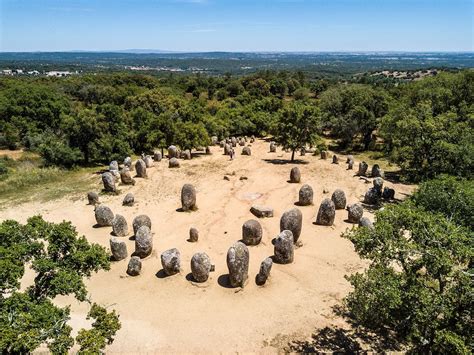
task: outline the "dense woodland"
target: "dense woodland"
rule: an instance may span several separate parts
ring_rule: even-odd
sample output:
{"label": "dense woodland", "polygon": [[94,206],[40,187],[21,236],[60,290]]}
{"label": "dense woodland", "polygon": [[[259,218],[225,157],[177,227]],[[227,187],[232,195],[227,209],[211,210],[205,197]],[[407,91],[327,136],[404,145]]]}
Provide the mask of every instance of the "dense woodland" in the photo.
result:
{"label": "dense woodland", "polygon": [[[65,78],[3,78],[0,82],[0,147],[12,149],[23,148],[39,154],[45,164],[69,168],[106,163],[133,154],[163,149],[173,144],[182,149],[196,149],[210,144],[212,135],[222,139],[229,136],[269,136],[283,147],[294,151],[309,146],[317,151],[326,147],[327,142],[335,142],[331,149],[344,152],[377,150],[399,166],[402,178],[413,181],[423,181],[415,194],[404,202],[391,204],[377,212],[374,227],[351,228],[344,236],[352,241],[360,257],[370,260],[367,271],[347,276],[354,289],[344,300],[344,313],[358,325],[396,341],[415,353],[469,354],[472,349],[473,270],[474,260],[473,235],[474,187],[472,177],[474,157],[474,70],[465,70],[457,73],[440,73],[433,77],[411,82],[373,81],[368,77],[345,81],[306,78],[302,72],[261,72],[243,77],[194,75],[158,77],[121,73],[72,76]],[[35,216],[24,225],[14,221],[4,221],[0,227],[0,348],[7,353],[27,353],[45,343],[53,353],[65,353],[74,343],[68,321],[69,309],[54,306],[51,299],[60,294],[74,294],[78,300],[85,301],[86,290],[82,279],[101,269],[110,268],[104,248],[90,244],[67,222],[54,226]],[[92,329],[82,330],[75,339],[83,353],[99,353],[110,343],[120,326],[118,315],[94,304],[89,315],[94,321]],[[33,285],[24,291],[19,291],[19,281],[24,274],[25,262],[30,262],[38,275]],[[9,173],[7,160],[0,162],[0,174],[6,177]]]}

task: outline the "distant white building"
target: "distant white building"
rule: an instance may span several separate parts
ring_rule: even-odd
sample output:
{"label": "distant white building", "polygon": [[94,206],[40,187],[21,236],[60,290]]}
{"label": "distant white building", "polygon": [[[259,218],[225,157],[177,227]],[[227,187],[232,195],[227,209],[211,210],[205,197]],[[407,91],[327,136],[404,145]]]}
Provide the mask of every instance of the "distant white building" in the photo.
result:
{"label": "distant white building", "polygon": [[2,69],[2,74],[5,75],[13,75],[13,74],[12,70],[8,69],[4,69],[3,71]]}
{"label": "distant white building", "polygon": [[46,75],[50,77],[63,77],[71,75],[72,73],[68,71],[51,71],[46,73]]}

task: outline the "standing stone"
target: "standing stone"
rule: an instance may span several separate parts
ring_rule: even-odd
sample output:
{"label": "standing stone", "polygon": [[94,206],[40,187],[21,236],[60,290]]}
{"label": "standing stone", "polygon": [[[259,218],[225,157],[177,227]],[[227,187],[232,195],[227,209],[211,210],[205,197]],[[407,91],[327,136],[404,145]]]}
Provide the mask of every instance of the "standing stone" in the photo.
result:
{"label": "standing stone", "polygon": [[245,146],[245,140],[244,139],[240,139],[239,141],[239,145],[241,146]]}
{"label": "standing stone", "polygon": [[294,240],[292,232],[289,230],[282,230],[275,240],[274,249],[274,259],[276,263],[283,264],[288,264],[293,262],[294,258]]}
{"label": "standing stone", "polygon": [[114,180],[114,184],[115,183],[120,180],[120,174],[118,170],[111,170],[107,173],[110,173],[112,176]]}
{"label": "standing stone", "polygon": [[112,256],[115,261],[119,261],[124,259],[128,256],[127,247],[125,241],[116,237],[111,237],[110,240],[110,245]]}
{"label": "standing stone", "polygon": [[150,229],[148,226],[144,225],[137,230],[135,237],[135,255],[139,256],[140,258],[144,258],[150,255],[152,251],[153,247],[153,241]]}
{"label": "standing stone", "polygon": [[180,164],[177,158],[175,157],[174,157],[169,160],[169,168],[179,168],[180,166]]}
{"label": "standing stone", "polygon": [[382,192],[384,180],[380,177],[376,177],[373,181],[373,186],[375,190],[376,190],[379,195],[382,195]]}
{"label": "standing stone", "polygon": [[224,148],[226,143],[225,140],[221,141],[219,144],[220,148]]}
{"label": "standing stone", "polygon": [[302,226],[302,215],[301,211],[297,208],[293,208],[283,213],[280,220],[280,232],[287,230],[291,231],[294,242],[295,243],[297,242],[301,234]]}
{"label": "standing stone", "polygon": [[227,255],[227,266],[229,270],[229,275],[230,283],[232,287],[244,287],[245,284],[248,278],[249,258],[249,251],[247,247],[243,242],[237,242],[229,248]]}
{"label": "standing stone", "polygon": [[385,175],[378,164],[374,164],[373,168],[372,166],[371,175],[373,177],[381,177],[381,178]]}
{"label": "standing stone", "polygon": [[172,145],[168,147],[168,157],[169,159],[174,158],[178,158],[178,151],[176,146]]}
{"label": "standing stone", "polygon": [[348,164],[348,168],[346,169],[350,170],[353,170],[354,160],[349,160],[347,164]]}
{"label": "standing stone", "polygon": [[271,142],[270,145],[270,152],[272,152],[272,153],[276,152],[276,146],[275,142]]}
{"label": "standing stone", "polygon": [[224,147],[224,155],[230,155],[231,149],[231,147],[227,142]]}
{"label": "standing stone", "polygon": [[206,146],[205,150],[205,154],[207,155],[211,155],[212,153],[209,146]]}
{"label": "standing stone", "polygon": [[111,173],[110,172],[106,172],[102,174],[102,180],[105,192],[116,192],[115,179]]}
{"label": "standing stone", "polygon": [[359,164],[359,169],[357,175],[362,176],[366,176],[367,170],[368,170],[368,166],[366,162],[364,161],[360,163]]}
{"label": "standing stone", "polygon": [[100,205],[95,208],[95,215],[96,221],[99,226],[112,226],[113,218],[114,220],[114,215],[111,209],[108,207],[104,205]]}
{"label": "standing stone", "polygon": [[142,263],[139,257],[137,256],[132,256],[129,262],[127,269],[127,274],[131,276],[137,276],[140,274],[142,267]]}
{"label": "standing stone", "polygon": [[348,164],[352,161],[354,161],[354,159],[352,155],[348,155],[346,161],[347,165]]}
{"label": "standing stone", "polygon": [[242,153],[240,154],[244,155],[251,156],[251,151],[250,147],[247,146],[242,149]]}
{"label": "standing stone", "polygon": [[155,150],[154,155],[153,157],[154,161],[159,162],[162,160],[162,155],[160,151],[156,151]]}
{"label": "standing stone", "polygon": [[124,160],[123,164],[130,169],[132,164],[132,160],[131,157],[126,157]]}
{"label": "standing stone", "polygon": [[337,155],[333,155],[332,162],[334,164],[339,164],[339,157],[338,159]]}
{"label": "standing stone", "polygon": [[166,251],[161,254],[161,263],[164,271],[166,275],[170,276],[175,274],[179,272],[180,270],[180,252],[175,248],[173,248]]}
{"label": "standing stone", "polygon": [[189,233],[189,241],[192,242],[198,242],[199,236],[199,232],[196,227],[191,227]]}
{"label": "standing stone", "polygon": [[218,137],[216,136],[212,136],[211,139],[211,144],[213,145],[217,145],[219,144]]}
{"label": "standing stone", "polygon": [[124,236],[128,235],[129,231],[128,230],[128,225],[126,220],[122,215],[116,214],[112,222],[112,227],[114,235],[118,237],[124,237]]}
{"label": "standing stone", "polygon": [[364,203],[371,205],[375,205],[379,203],[380,195],[378,191],[374,188],[370,188],[366,193],[364,197]]}
{"label": "standing stone", "polygon": [[193,185],[189,184],[185,184],[182,188],[181,193],[181,198],[182,210],[185,211],[189,211],[196,210],[196,191]]}
{"label": "standing stone", "polygon": [[191,151],[188,149],[184,151],[183,154],[183,159],[186,160],[190,160],[192,158]]}
{"label": "standing stone", "polygon": [[331,199],[327,198],[322,201],[322,202],[318,211],[317,217],[316,220],[316,224],[325,226],[329,226],[333,225],[335,217],[335,205],[334,203]]}
{"label": "standing stone", "polygon": [[125,206],[133,206],[135,201],[134,199],[134,195],[131,193],[127,193],[123,200],[122,205]]}
{"label": "standing stone", "polygon": [[100,203],[99,200],[99,195],[97,193],[93,192],[89,192],[87,195],[88,200],[88,204],[90,205],[94,205],[94,206]]}
{"label": "standing stone", "polygon": [[313,203],[313,189],[307,184],[305,184],[300,188],[299,193],[299,198],[298,205],[302,206],[306,206],[314,204]]}
{"label": "standing stone", "polygon": [[358,223],[359,227],[366,227],[370,229],[373,229],[374,227],[372,221],[367,217],[361,217]]}
{"label": "standing stone", "polygon": [[236,147],[237,145],[237,139],[235,137],[231,137],[231,143],[232,147]]}
{"label": "standing stone", "polygon": [[116,171],[120,170],[119,169],[119,166],[117,161],[113,160],[115,161],[112,161],[109,165],[109,171],[115,170]]}
{"label": "standing stone", "polygon": [[255,142],[255,138],[253,137],[250,138],[250,143],[254,143]]}
{"label": "standing stone", "polygon": [[140,227],[145,226],[147,226],[150,230],[151,228],[151,222],[150,218],[146,215],[140,215],[136,217],[135,217],[132,223],[133,231],[134,231],[134,235],[136,235]]}
{"label": "standing stone", "polygon": [[300,153],[301,156],[305,156],[306,152],[306,150],[303,146],[303,148],[301,148]]}
{"label": "standing stone", "polygon": [[346,205],[346,198],[345,193],[340,189],[336,189],[332,195],[331,199],[334,203],[335,207],[335,209],[345,209]]}
{"label": "standing stone", "polygon": [[351,223],[359,223],[359,222],[363,215],[363,208],[361,204],[357,203],[355,204],[350,205],[347,207],[348,215],[348,221]]}
{"label": "standing stone", "polygon": [[127,185],[135,185],[135,179],[133,179],[132,175],[128,167],[124,167],[120,172],[120,176],[122,184]]}
{"label": "standing stone", "polygon": [[300,183],[301,179],[301,175],[300,171],[298,167],[293,167],[290,172],[290,183]]}
{"label": "standing stone", "polygon": [[135,168],[137,177],[144,178],[146,178],[147,177],[146,164],[142,159],[138,159],[135,165]]}
{"label": "standing stone", "polygon": [[153,158],[149,155],[146,155],[144,158],[144,160],[146,168],[150,168],[154,166]]}
{"label": "standing stone", "polygon": [[383,190],[382,197],[383,199],[388,200],[393,200],[395,197],[395,190],[391,188],[387,187],[386,186]]}
{"label": "standing stone", "polygon": [[193,278],[197,282],[204,282],[208,280],[209,276],[212,266],[211,261],[208,255],[204,252],[200,252],[193,255],[191,262],[191,270]]}
{"label": "standing stone", "polygon": [[264,285],[270,275],[271,267],[272,269],[273,262],[271,258],[266,258],[261,264],[259,272],[257,275],[256,280],[256,284],[260,286]]}
{"label": "standing stone", "polygon": [[255,220],[248,220],[243,224],[242,229],[242,238],[243,242],[247,245],[258,245],[260,242],[262,238],[262,234],[263,234],[262,228],[259,222]]}
{"label": "standing stone", "polygon": [[322,159],[326,160],[328,157],[328,152],[325,150],[321,150],[320,156],[321,154],[321,159]]}

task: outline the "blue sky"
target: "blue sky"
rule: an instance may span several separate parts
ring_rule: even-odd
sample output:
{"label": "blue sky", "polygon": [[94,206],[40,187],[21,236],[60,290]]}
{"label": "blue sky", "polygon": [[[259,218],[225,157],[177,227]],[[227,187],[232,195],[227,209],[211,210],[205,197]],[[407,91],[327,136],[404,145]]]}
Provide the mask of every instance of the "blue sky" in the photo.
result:
{"label": "blue sky", "polygon": [[139,48],[181,51],[473,51],[473,0],[252,0],[15,0],[0,0],[0,51],[114,50]]}

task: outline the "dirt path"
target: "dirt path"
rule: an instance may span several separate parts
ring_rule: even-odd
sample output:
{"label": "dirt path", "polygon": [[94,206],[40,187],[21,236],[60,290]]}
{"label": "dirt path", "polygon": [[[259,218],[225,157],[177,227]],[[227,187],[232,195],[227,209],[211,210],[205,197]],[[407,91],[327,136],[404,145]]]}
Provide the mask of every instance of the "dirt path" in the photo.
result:
{"label": "dirt path", "polygon": [[[120,196],[104,196],[100,199],[116,213],[124,215],[130,224],[137,214],[150,215],[154,237],[154,253],[143,261],[143,273],[135,279],[126,275],[127,260],[113,263],[111,270],[94,275],[87,283],[93,301],[113,306],[119,313],[122,326],[114,343],[107,349],[109,353],[166,352],[273,352],[290,338],[308,336],[317,327],[343,323],[332,312],[331,307],[339,302],[350,289],[344,275],[361,269],[364,264],[356,255],[350,242],[340,237],[341,232],[353,226],[343,221],[348,216],[346,211],[337,211],[334,227],[324,227],[313,224],[320,202],[337,188],[344,189],[349,204],[360,201],[369,186],[353,175],[355,171],[346,171],[346,164],[335,165],[310,155],[301,158],[308,164],[298,164],[302,174],[302,183],[309,183],[314,189],[314,206],[300,207],[303,214],[302,247],[295,250],[295,263],[288,265],[274,265],[270,279],[264,287],[256,286],[254,279],[262,260],[274,254],[271,240],[279,233],[279,218],[285,210],[294,207],[301,184],[288,184],[290,169],[297,164],[281,164],[278,160],[289,159],[290,155],[278,149],[276,153],[268,153],[268,143],[258,141],[252,145],[252,157],[240,156],[241,147],[236,147],[237,157],[233,162],[223,155],[219,147],[212,147],[213,155],[182,162],[180,169],[168,169],[166,159],[149,170],[149,179],[138,179],[134,187],[120,186]],[[0,220],[11,218],[23,221],[29,216],[40,213],[49,221],[69,220],[91,241],[108,247],[111,228],[92,228],[95,223],[93,207],[86,205],[86,197],[80,200],[64,199],[43,204],[30,203],[0,212]],[[226,282],[226,254],[229,247],[241,237],[241,227],[246,220],[256,218],[248,211],[253,203],[268,205],[275,209],[275,218],[261,219],[264,234],[261,244],[250,248],[249,284],[241,291],[229,288]],[[216,268],[207,283],[197,286],[187,280],[192,254],[204,250],[210,257]],[[182,273],[171,277],[161,278],[156,275],[161,268],[159,256],[162,251],[175,247],[181,251]],[[190,213],[176,212],[180,205],[180,190],[183,184],[190,182],[197,188],[198,211]],[[59,304],[72,304],[72,323],[79,327],[83,326],[87,307],[69,298],[59,298]],[[127,192],[134,192],[137,203],[132,207],[122,207],[121,202]],[[187,243],[188,233],[192,225],[200,230],[199,243]],[[414,187],[398,184],[394,187],[400,199]],[[129,253],[134,250],[134,241],[127,239]],[[231,173],[229,182],[223,179],[225,173]],[[239,180],[240,176],[246,176],[249,180]],[[97,191],[101,188],[98,176]]]}

